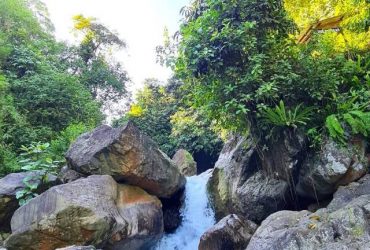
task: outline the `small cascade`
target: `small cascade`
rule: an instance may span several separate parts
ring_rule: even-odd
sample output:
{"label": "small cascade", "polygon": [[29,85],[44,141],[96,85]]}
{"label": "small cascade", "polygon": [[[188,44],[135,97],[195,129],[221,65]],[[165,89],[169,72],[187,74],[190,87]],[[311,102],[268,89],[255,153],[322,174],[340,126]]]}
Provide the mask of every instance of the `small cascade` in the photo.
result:
{"label": "small cascade", "polygon": [[174,233],[166,234],[162,238],[153,249],[156,250],[191,250],[198,249],[198,246],[201,235],[215,224],[215,218],[214,213],[210,205],[207,193],[207,183],[213,170],[211,169],[197,176],[187,177],[187,181],[185,189],[185,200],[181,212],[183,219],[182,223]]}

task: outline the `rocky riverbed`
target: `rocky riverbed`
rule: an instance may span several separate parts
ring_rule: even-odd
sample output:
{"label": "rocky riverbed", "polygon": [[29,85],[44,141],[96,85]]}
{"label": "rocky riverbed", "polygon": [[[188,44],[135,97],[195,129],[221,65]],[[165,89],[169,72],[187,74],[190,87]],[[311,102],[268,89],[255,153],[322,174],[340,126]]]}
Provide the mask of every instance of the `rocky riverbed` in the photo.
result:
{"label": "rocky riverbed", "polygon": [[10,174],[0,180],[0,242],[7,250],[102,249],[164,249],[237,250],[290,249],[294,250],[327,249],[370,249],[370,176],[368,172],[369,165],[364,143],[350,144],[344,147],[328,139],[320,151],[313,153],[308,151],[303,136],[285,134],[278,144],[271,145],[267,151],[261,152],[249,137],[232,136],[224,147],[214,168],[199,175],[194,175],[197,171],[195,163],[188,152],[180,149],[173,160],[160,151],[156,143],[130,123],[120,128],[102,126],[79,137],[66,154],[67,163],[58,176],[49,176],[49,186],[40,185],[39,195],[19,208],[15,193],[24,187],[23,179],[38,173],[32,172]]}

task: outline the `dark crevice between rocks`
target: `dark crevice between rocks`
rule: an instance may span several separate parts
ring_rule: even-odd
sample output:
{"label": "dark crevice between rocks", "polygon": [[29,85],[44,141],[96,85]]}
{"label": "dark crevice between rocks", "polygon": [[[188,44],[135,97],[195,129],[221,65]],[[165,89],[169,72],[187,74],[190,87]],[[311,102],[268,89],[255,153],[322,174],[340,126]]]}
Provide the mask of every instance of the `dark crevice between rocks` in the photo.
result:
{"label": "dark crevice between rocks", "polygon": [[306,158],[308,157],[309,153],[307,152],[307,148],[305,148],[298,154],[292,159],[297,162],[295,167],[291,173],[289,177],[290,177],[289,182],[288,180],[290,190],[291,204],[290,209],[292,210],[299,211],[305,209],[311,204],[316,202],[319,206],[319,201],[317,200],[313,200],[308,198],[302,197],[298,195],[296,190],[296,186],[298,182],[301,169]]}
{"label": "dark crevice between rocks", "polygon": [[238,185],[240,185],[247,181],[251,176],[257,172],[257,171],[262,170],[261,163],[261,159],[260,161],[259,155],[257,151],[256,152],[255,150],[250,158],[251,159],[247,162],[248,163],[243,165],[240,179]]}
{"label": "dark crevice between rocks", "polygon": [[183,218],[182,217],[180,210],[183,204],[185,197],[185,188],[184,188],[180,190],[170,198],[169,199],[161,198],[160,199],[162,203],[162,207],[164,224],[164,231],[167,233],[171,233],[175,231],[179,226],[181,223]]}
{"label": "dark crevice between rocks", "polygon": [[193,157],[197,164],[197,173],[198,175],[208,170],[209,169],[213,168],[218,158],[218,154],[210,154],[204,151],[198,151],[200,152],[195,152],[193,155]]}
{"label": "dark crevice between rocks", "polygon": [[18,200],[15,199],[11,197],[4,197],[1,199],[10,199],[10,203],[9,201],[6,205],[6,208],[2,208],[3,210],[4,211],[0,211],[6,215],[1,217],[4,217],[0,223],[0,233],[9,233],[11,232],[11,228],[10,223],[12,217],[17,208],[19,207]]}

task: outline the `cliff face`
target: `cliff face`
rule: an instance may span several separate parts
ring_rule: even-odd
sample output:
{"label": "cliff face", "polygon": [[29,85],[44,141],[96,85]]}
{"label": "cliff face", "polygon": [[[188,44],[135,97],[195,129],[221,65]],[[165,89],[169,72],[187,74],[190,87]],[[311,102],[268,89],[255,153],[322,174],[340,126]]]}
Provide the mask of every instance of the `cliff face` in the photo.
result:
{"label": "cliff face", "polygon": [[[0,215],[5,214],[7,219],[3,221],[7,230],[11,227],[11,233],[4,243],[8,250],[36,249],[41,250],[52,250],[73,245],[90,245],[107,249],[139,249],[147,247],[160,238],[164,231],[164,223],[162,203],[160,199],[180,199],[174,195],[180,193],[184,188],[186,180],[171,159],[158,149],[157,144],[148,137],[140,132],[130,121],[126,126],[119,128],[113,128],[105,125],[97,128],[91,132],[81,135],[70,148],[66,156],[68,167],[60,173],[59,181],[65,184],[55,186],[32,199],[26,204],[18,208],[14,193],[20,188],[24,187],[23,180],[24,174],[12,174],[0,180],[4,189],[0,193],[1,201],[13,202],[15,206],[0,206]],[[15,180],[15,175],[20,177]]]}

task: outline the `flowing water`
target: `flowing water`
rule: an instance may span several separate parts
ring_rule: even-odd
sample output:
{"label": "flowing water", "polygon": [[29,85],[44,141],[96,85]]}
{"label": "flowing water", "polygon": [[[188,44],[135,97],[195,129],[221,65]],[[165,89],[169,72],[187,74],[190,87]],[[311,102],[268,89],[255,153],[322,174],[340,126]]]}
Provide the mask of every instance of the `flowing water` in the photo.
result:
{"label": "flowing water", "polygon": [[214,213],[210,206],[207,194],[206,186],[207,182],[211,175],[212,169],[197,176],[187,177],[187,181],[185,189],[185,200],[181,212],[183,219],[182,223],[174,233],[164,235],[163,237],[154,248],[156,250],[191,250],[198,249],[199,239],[204,232],[215,224],[215,220]]}

